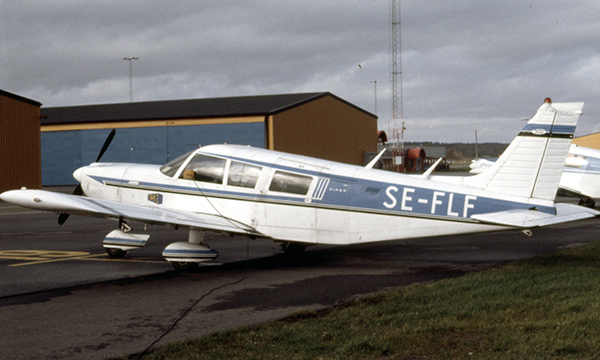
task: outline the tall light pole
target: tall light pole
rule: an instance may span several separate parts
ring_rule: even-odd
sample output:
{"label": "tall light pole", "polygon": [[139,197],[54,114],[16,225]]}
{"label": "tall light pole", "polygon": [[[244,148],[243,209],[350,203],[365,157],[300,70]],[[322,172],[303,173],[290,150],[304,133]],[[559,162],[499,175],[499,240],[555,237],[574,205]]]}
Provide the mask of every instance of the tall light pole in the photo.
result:
{"label": "tall light pole", "polygon": [[382,81],[379,80],[374,80],[369,82],[374,84],[374,114],[377,114],[377,83]]}
{"label": "tall light pole", "polygon": [[133,91],[132,72],[132,62],[133,60],[137,60],[140,58],[136,57],[124,57],[123,60],[129,61],[129,92],[130,102],[133,102]]}

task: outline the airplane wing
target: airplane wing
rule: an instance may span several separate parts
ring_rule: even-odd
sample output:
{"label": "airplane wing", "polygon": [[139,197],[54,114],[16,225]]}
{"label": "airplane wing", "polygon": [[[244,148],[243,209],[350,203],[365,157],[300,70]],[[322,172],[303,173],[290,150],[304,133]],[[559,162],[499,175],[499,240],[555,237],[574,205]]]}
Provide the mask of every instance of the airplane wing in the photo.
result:
{"label": "airplane wing", "polygon": [[556,210],[556,215],[541,212],[534,210],[520,209],[472,215],[471,218],[484,223],[517,227],[522,228],[528,228],[545,226],[549,225],[595,217],[600,215],[600,212],[589,208],[570,204],[559,203],[555,204]]}
{"label": "airplane wing", "polygon": [[138,205],[95,199],[83,196],[70,195],[42,190],[32,190],[23,189],[8,191],[1,194],[0,199],[15,204],[25,207],[38,210],[116,219],[125,219],[156,224],[166,224],[192,227],[215,231],[262,236],[259,232],[247,225],[225,217],[211,214],[189,212]]}

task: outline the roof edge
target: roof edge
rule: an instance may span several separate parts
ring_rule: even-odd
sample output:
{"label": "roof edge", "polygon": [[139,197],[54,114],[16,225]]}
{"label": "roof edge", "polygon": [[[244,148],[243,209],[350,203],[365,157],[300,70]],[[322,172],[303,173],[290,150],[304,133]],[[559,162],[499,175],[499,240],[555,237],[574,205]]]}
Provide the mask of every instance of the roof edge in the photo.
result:
{"label": "roof edge", "polygon": [[1,89],[0,90],[0,95],[2,95],[12,99],[24,102],[32,105],[39,106],[41,107],[42,103],[39,102],[22,96],[5,91]]}
{"label": "roof edge", "polygon": [[[291,105],[277,109],[271,112],[270,115],[274,115],[293,108],[307,103],[324,97],[329,96],[357,110],[375,118],[378,119],[377,115],[370,112],[330,92],[320,92],[318,93],[314,93],[314,96],[303,100]],[[306,94],[311,94],[310,92]]]}

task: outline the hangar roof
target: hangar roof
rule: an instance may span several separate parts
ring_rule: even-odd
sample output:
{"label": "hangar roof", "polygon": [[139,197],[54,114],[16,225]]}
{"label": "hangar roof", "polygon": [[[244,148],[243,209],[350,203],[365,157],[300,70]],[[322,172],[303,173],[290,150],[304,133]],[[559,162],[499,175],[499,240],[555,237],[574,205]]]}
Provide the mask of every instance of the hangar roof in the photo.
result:
{"label": "hangar roof", "polygon": [[178,100],[106,104],[41,108],[41,125],[85,123],[92,123],[110,121],[122,121],[205,118],[243,116],[272,115],[298,106],[325,96],[332,96],[363,112],[367,112],[328,92],[317,92],[313,93],[305,93],[270,95]]}
{"label": "hangar roof", "polygon": [[36,106],[41,106],[42,104],[34,100],[23,97],[6,91],[0,89],[0,95],[30,104]]}

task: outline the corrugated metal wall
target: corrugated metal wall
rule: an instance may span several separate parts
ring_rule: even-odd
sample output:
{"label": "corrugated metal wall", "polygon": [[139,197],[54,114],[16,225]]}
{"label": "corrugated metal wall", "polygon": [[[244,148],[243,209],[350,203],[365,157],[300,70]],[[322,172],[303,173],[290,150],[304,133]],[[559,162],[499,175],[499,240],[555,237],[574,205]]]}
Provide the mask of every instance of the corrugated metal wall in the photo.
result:
{"label": "corrugated metal wall", "polygon": [[357,165],[363,165],[363,151],[377,151],[377,119],[374,115],[370,115],[332,96],[326,96],[272,116],[272,127],[270,131],[270,149],[315,157]]}
{"label": "corrugated metal wall", "polygon": [[[218,124],[152,127],[144,128],[118,128],[115,137],[102,159],[103,162],[125,162],[155,164],[162,164],[202,145],[225,143],[247,145],[258,147],[265,147],[265,138],[264,123],[238,123],[234,124]],[[111,129],[96,129],[94,130],[82,130],[42,132],[42,173],[44,186],[67,185],[73,185],[77,182],[72,176],[73,171],[82,166],[92,163],[96,158]]]}
{"label": "corrugated metal wall", "polygon": [[11,96],[2,92],[0,96],[0,192],[21,187],[36,188],[41,188],[41,158],[40,135],[40,105],[33,102],[23,101],[17,96]]}

